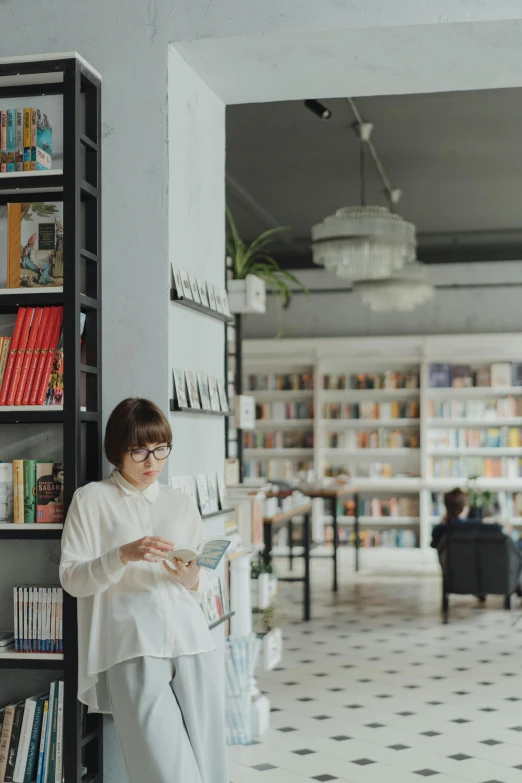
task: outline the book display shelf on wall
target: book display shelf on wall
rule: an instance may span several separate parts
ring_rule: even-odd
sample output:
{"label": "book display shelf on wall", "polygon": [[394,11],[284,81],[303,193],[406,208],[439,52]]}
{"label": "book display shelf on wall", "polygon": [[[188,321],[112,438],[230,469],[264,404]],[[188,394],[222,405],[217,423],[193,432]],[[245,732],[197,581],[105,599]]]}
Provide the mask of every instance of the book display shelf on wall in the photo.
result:
{"label": "book display shelf on wall", "polygon": [[[63,113],[53,118],[54,128],[63,123],[63,167],[58,170],[0,173],[0,204],[51,201],[63,203],[64,226],[63,247],[63,288],[8,288],[0,291],[0,314],[15,315],[19,306],[63,305],[64,399],[62,406],[38,406],[0,407],[0,433],[18,423],[40,425],[39,432],[48,424],[61,424],[64,471],[64,513],[79,485],[102,478],[101,385],[101,113],[101,76],[78,55],[70,54],[0,60],[0,97],[3,105],[36,102],[44,96],[57,96],[63,103]],[[64,779],[69,783],[103,783],[103,737],[101,716],[89,715],[86,719],[77,697],[77,661],[78,649],[76,600],[65,594],[63,613],[63,654],[6,652],[0,656],[0,700],[2,704],[2,677],[9,676],[7,670],[26,669],[57,670],[64,683],[63,753]],[[60,539],[64,525],[47,524],[15,524],[10,522],[0,525],[0,539],[4,539],[1,558],[10,557],[10,539],[27,539],[29,548],[32,541]],[[30,581],[31,573],[25,573],[21,561],[18,582]],[[80,338],[80,314],[86,315],[83,347]],[[23,457],[32,457],[25,442]]]}
{"label": "book display shelf on wall", "polygon": [[[308,468],[315,480],[347,473],[359,492],[360,547],[428,553],[432,528],[442,515],[442,494],[453,488],[488,490],[493,493],[493,508],[487,515],[502,522],[516,539],[522,532],[522,334],[294,340],[249,340],[244,343],[244,385],[255,396],[258,413],[266,417],[256,421],[255,449],[245,449],[245,468],[250,478],[301,480]],[[339,509],[340,542],[354,545],[354,512],[352,500]],[[281,401],[304,404],[308,398],[313,404],[309,418],[289,420],[281,416]],[[283,447],[295,443],[292,433],[314,431],[310,457]],[[292,373],[304,373],[313,377],[313,389],[292,391],[272,387],[292,382]],[[331,518],[324,514],[320,525],[314,524],[314,535],[329,539]],[[449,372],[447,388],[433,387],[442,379],[437,370]],[[279,403],[276,416],[270,417],[272,403]],[[259,448],[262,443],[275,448]]]}

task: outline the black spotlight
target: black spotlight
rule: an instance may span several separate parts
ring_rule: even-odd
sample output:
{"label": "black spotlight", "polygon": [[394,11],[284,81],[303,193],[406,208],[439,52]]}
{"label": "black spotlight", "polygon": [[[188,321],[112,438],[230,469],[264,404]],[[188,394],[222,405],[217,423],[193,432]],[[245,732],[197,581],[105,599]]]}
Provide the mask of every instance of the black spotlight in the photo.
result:
{"label": "black spotlight", "polygon": [[330,119],[333,113],[325,106],[315,99],[304,100],[304,104],[307,109],[322,120],[326,121]]}

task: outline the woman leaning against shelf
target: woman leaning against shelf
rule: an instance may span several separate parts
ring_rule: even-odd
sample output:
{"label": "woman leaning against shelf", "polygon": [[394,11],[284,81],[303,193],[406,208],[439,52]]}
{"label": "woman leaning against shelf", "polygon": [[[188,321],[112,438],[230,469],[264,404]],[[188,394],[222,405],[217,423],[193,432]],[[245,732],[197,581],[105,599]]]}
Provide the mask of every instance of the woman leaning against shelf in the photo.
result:
{"label": "woman leaning against shelf", "polygon": [[78,697],[91,711],[113,715],[131,783],[228,783],[222,690],[216,673],[219,669],[216,649],[200,604],[208,582],[207,573],[193,561],[188,565],[176,560],[173,568],[163,559],[176,543],[197,546],[204,540],[201,518],[191,497],[157,482],[172,448],[172,433],[169,423],[158,407],[148,400],[137,398],[123,400],[110,415],[105,432],[105,454],[115,468],[109,478],[77,489],[70,506],[63,533],[60,578],[65,591],[78,598]]}

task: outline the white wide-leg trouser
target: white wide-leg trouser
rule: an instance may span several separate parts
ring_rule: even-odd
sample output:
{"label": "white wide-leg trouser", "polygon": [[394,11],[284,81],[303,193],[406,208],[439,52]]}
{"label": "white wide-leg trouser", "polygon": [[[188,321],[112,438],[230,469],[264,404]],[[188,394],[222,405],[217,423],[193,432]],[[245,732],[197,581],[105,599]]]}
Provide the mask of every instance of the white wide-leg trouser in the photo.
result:
{"label": "white wide-leg trouser", "polygon": [[134,658],[112,666],[107,672],[107,680],[113,714],[129,777],[130,783],[229,783],[226,751],[223,698],[216,675],[218,663],[217,653],[213,651],[174,659],[147,657]]}

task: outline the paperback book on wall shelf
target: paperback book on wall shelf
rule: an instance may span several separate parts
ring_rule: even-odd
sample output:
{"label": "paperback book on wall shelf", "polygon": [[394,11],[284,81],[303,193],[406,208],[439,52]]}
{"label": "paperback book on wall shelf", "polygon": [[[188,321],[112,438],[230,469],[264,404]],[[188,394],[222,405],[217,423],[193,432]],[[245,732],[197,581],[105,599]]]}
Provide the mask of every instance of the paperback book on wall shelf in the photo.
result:
{"label": "paperback book on wall shelf", "polygon": [[223,309],[223,313],[228,316],[232,315],[231,314],[228,298],[228,295],[226,289],[221,289],[221,297]]}
{"label": "paperback book on wall shelf", "polygon": [[192,498],[194,502],[198,505],[198,498],[196,482],[196,477],[188,475],[183,477],[184,492],[190,497]]}
{"label": "paperback book on wall shelf", "polygon": [[171,263],[172,274],[174,286],[176,293],[178,297],[183,297],[184,295],[182,276],[181,271],[178,267]]}
{"label": "paperback book on wall shelf", "polygon": [[200,409],[200,405],[196,379],[193,372],[185,369],[185,375],[188,393],[188,397],[190,405],[190,407]]}
{"label": "paperback book on wall shelf", "polygon": [[184,269],[179,269],[182,280],[182,292],[183,293],[179,294],[187,299],[192,300],[193,298],[191,286],[189,277],[188,272]]}
{"label": "paperback book on wall shelf", "polygon": [[216,310],[217,308],[216,300],[213,286],[209,283],[207,281],[207,294],[209,302],[209,305],[211,309]]}
{"label": "paperback book on wall shelf", "polygon": [[63,259],[63,206],[61,202],[35,202],[31,203],[8,203],[8,265],[7,288],[62,286],[64,274]]}
{"label": "paperback book on wall shelf", "polygon": [[197,379],[201,404],[201,408],[204,410],[211,410],[211,404],[210,400],[207,373],[203,371],[197,371]]}
{"label": "paperback book on wall shelf", "polygon": [[218,511],[219,509],[218,490],[216,474],[208,474],[207,479],[209,502],[211,511]]}
{"label": "paperback book on wall shelf", "polygon": [[175,551],[167,553],[166,559],[172,562],[177,559],[181,560],[185,562],[190,562],[195,559],[200,566],[213,570],[217,568],[230,544],[230,540],[226,538],[211,538],[200,546],[195,548],[187,545],[176,545]]}
{"label": "paperback book on wall shelf", "polygon": [[180,408],[188,407],[188,401],[186,391],[185,376],[182,370],[174,369],[173,374],[175,397],[177,405]]}
{"label": "paperback book on wall shelf", "polygon": [[193,274],[189,273],[188,274],[193,300],[197,303],[201,303],[200,295],[199,292],[197,282]]}
{"label": "paperback book on wall shelf", "polygon": [[221,289],[216,286],[214,286],[214,294],[216,303],[216,307],[217,311],[218,312],[222,314],[223,312],[223,308],[221,296]]}
{"label": "paperback book on wall shelf", "polygon": [[202,305],[206,307],[210,307],[207,291],[206,284],[205,282],[198,278],[197,281],[198,288],[200,300]]}
{"label": "paperback book on wall shelf", "polygon": [[221,378],[217,378],[217,385],[220,403],[222,413],[223,412],[228,412],[229,410],[228,401],[223,380]]}
{"label": "paperback book on wall shelf", "polygon": [[214,411],[221,411],[220,404],[219,395],[216,377],[209,374],[208,378],[208,382],[210,399],[211,409]]}
{"label": "paperback book on wall shelf", "polygon": [[207,475],[205,474],[198,474],[196,477],[196,481],[200,512],[203,514],[211,513],[213,510],[210,503]]}
{"label": "paperback book on wall shelf", "polygon": [[217,481],[219,501],[219,506],[221,510],[228,508],[228,501],[225,482],[223,473],[217,473]]}

